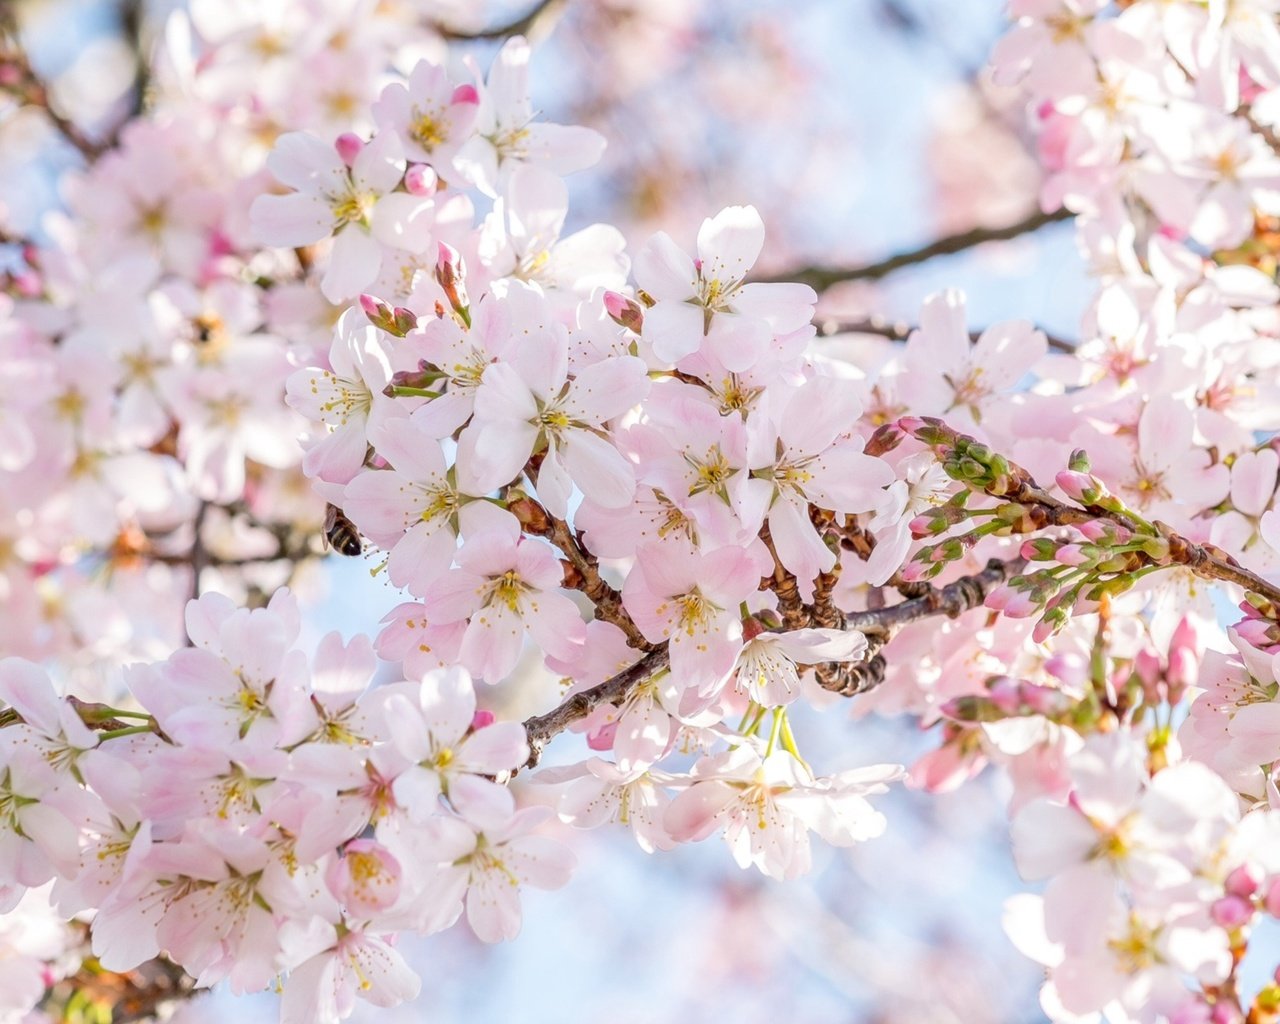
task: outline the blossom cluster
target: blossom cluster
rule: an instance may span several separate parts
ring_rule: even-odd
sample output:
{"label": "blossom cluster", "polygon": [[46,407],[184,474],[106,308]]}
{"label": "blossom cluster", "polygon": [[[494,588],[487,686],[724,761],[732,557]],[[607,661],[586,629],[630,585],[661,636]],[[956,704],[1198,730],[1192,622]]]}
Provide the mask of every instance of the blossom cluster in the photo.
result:
{"label": "blossom cluster", "polygon": [[[530,98],[531,44],[517,35],[497,48],[485,72],[392,3],[351,11],[197,1],[171,19],[157,59],[157,100],[68,189],[68,212],[5,278],[0,321],[0,675],[0,903],[20,921],[83,918],[100,968],[122,972],[163,954],[196,981],[248,993],[281,984],[285,1021],[338,1021],[362,998],[389,1007],[419,991],[394,937],[466,923],[485,942],[517,935],[521,889],[563,886],[574,865],[562,829],[624,825],[646,852],[722,835],[736,864],[787,880],[811,867],[810,834],[849,847],[885,829],[871,800],[894,782],[951,790],[993,763],[1009,776],[1016,864],[1047,890],[1009,905],[1010,936],[1049,972],[1041,1003],[1054,1020],[1243,1021],[1235,974],[1256,919],[1280,909],[1276,844],[1280,627],[1277,402],[1270,345],[1280,333],[1274,222],[1280,215],[1280,37],[1272,4],[1013,0],[1014,27],[992,56],[995,82],[1021,90],[1038,127],[1045,210],[1068,209],[1098,289],[1072,351],[1022,319],[970,331],[959,291],[930,296],[904,344],[815,335],[813,288],[758,279],[767,233],[756,207],[735,204],[706,219],[688,245],[661,231],[633,251],[610,224],[571,231],[568,177],[596,164],[606,140],[587,128],[543,121]],[[285,583],[326,531],[346,554],[364,548],[398,596],[376,638],[325,636],[311,658],[298,647],[300,609]],[[797,703],[828,704],[825,689],[939,729],[941,744],[906,772],[893,763],[831,772],[806,760],[790,714]],[[22,1014],[40,1000],[50,973],[74,971],[71,932],[31,926],[0,1008]],[[41,663],[131,662],[110,705],[63,698]],[[521,725],[488,711],[490,687],[524,686],[534,665],[561,678],[558,704]],[[1223,653],[1208,579],[1247,590]],[[570,727],[586,740],[577,760],[539,768],[543,745]],[[394,682],[372,685],[379,659],[400,666]]]}

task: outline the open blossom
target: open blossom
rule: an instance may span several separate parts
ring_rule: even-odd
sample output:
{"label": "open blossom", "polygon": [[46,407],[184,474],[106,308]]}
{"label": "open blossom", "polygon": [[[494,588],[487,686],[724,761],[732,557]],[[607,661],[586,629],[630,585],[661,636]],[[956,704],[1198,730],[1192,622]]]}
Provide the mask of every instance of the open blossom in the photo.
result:
{"label": "open blossom", "polygon": [[816,575],[831,570],[837,559],[812,524],[809,512],[810,504],[842,514],[865,512],[875,507],[882,499],[882,488],[893,482],[892,472],[885,461],[863,454],[864,440],[849,430],[862,411],[857,393],[835,378],[814,377],[790,394],[775,423],[760,415],[748,423],[748,447],[754,490],[765,499],[770,534],[780,562],[796,576],[803,599],[810,600]]}
{"label": "open blossom", "polygon": [[548,545],[522,536],[515,526],[490,530],[474,534],[457,553],[457,567],[435,582],[425,602],[427,615],[440,624],[469,619],[460,650],[461,663],[479,678],[496,683],[513,670],[520,655],[526,628],[542,650],[555,657],[568,658],[585,637],[585,626],[574,603],[558,589],[564,577],[560,564]]}
{"label": "open blossom", "polygon": [[532,834],[552,814],[547,808],[529,807],[516,812],[502,825],[478,831],[456,819],[439,819],[432,841],[432,852],[441,864],[431,881],[433,892],[465,894],[466,919],[478,938],[487,943],[515,938],[521,927],[520,889],[523,884],[542,889],[558,889],[567,883],[577,861],[569,850],[548,837]]}
{"label": "open blossom", "polygon": [[379,936],[345,926],[330,948],[312,957],[290,971],[283,995],[281,1009],[281,1024],[337,1024],[352,1014],[358,997],[378,1007],[390,1007],[415,998],[420,991],[421,981],[394,947]]}
{"label": "open blossom", "polygon": [[747,641],[739,655],[735,673],[736,685],[757,703],[769,707],[777,707],[792,703],[800,694],[799,667],[834,662],[856,662],[864,657],[868,647],[865,635],[855,630],[813,629],[800,629],[778,633],[762,632]]}
{"label": "open blossom", "polygon": [[394,133],[400,138],[406,155],[412,160],[426,161],[436,167],[442,175],[447,174],[452,158],[469,138],[478,110],[479,96],[474,86],[468,83],[454,86],[443,67],[424,60],[419,62],[410,73],[407,82],[392,82],[385,86],[371,110],[380,130]]}
{"label": "open blossom", "polygon": [[651,644],[670,640],[672,674],[679,686],[707,693],[714,692],[730,673],[744,643],[739,605],[756,590],[760,577],[769,570],[758,550],[726,547],[676,560],[670,559],[663,547],[652,545],[639,549],[636,566],[628,576],[622,593],[625,606]]}
{"label": "open blossom", "polygon": [[353,308],[344,313],[339,322],[329,354],[330,368],[309,367],[292,374],[287,382],[288,400],[291,407],[310,420],[322,423],[327,432],[309,446],[303,460],[304,472],[327,482],[345,484],[357,473],[364,462],[369,442],[369,432],[390,409],[390,402],[382,393],[390,379],[392,371],[388,348],[360,310]]}
{"label": "open blossom", "polygon": [[721,829],[740,868],[755,864],[763,873],[778,878],[792,878],[808,870],[810,857],[809,830],[815,830],[832,845],[849,846],[880,834],[886,825],[883,816],[873,810],[866,797],[887,791],[887,783],[901,775],[896,765],[861,769],[816,781],[791,754],[779,750],[764,758],[749,744],[700,761],[693,769],[688,787],[674,798],[663,819],[673,839],[699,841]]}
{"label": "open blossom", "polygon": [[518,723],[504,722],[473,729],[476,707],[473,684],[462,668],[427,674],[417,688],[416,700],[405,694],[395,694],[383,706],[396,750],[414,764],[396,777],[393,789],[398,803],[419,820],[439,811],[438,801],[443,794],[461,815],[479,828],[505,822],[515,810],[509,790],[487,778],[501,775],[521,766],[529,755],[522,728]]}
{"label": "open blossom", "polygon": [[381,245],[422,251],[430,245],[431,200],[393,192],[405,172],[405,162],[396,135],[386,131],[362,148],[349,169],[335,149],[309,133],[293,132],[281,136],[267,164],[280,182],[295,191],[286,195],[264,195],[255,200],[251,212],[256,233],[264,244],[291,247],[310,245],[334,236],[334,247],[320,288],[333,303],[355,296],[375,279],[382,257]]}
{"label": "open blossom", "polygon": [[604,507],[621,507],[630,501],[635,487],[633,468],[605,436],[605,423],[634,406],[647,393],[649,382],[643,362],[635,357],[610,358],[579,370],[571,379],[567,377],[567,347],[562,337],[549,334],[526,339],[511,361],[496,363],[486,369],[476,396],[475,418],[463,441],[459,458],[469,464],[476,489],[485,493],[517,477],[535,446],[545,445],[546,454],[537,472],[538,494],[552,515],[565,516],[573,486]]}
{"label": "open blossom", "polygon": [[697,237],[697,259],[688,256],[666,233],[659,233],[636,255],[634,271],[637,283],[657,303],[645,312],[643,337],[660,360],[674,363],[705,345],[728,370],[747,370],[763,355],[775,334],[791,333],[809,322],[816,296],[809,286],[793,284],[744,283],[764,244],[764,225],[755,207],[728,207],[714,218],[704,221]]}
{"label": "open blossom", "polygon": [[454,163],[472,183],[486,195],[497,196],[513,171],[523,165],[543,166],[560,176],[591,166],[597,162],[604,148],[604,139],[592,129],[536,121],[528,89],[528,67],[531,51],[528,41],[517,35],[506,42],[496,56],[480,96],[473,135],[455,156]]}

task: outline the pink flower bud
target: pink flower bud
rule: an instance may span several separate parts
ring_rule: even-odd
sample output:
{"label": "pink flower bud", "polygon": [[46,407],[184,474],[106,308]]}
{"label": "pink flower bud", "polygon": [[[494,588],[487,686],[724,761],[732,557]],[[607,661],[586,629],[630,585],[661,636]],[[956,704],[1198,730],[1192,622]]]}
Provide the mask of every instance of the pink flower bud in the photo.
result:
{"label": "pink flower bud", "polygon": [[1071,470],[1063,470],[1058,473],[1055,478],[1058,487],[1070,498],[1083,504],[1092,504],[1096,502],[1107,493],[1098,480],[1090,474]]}
{"label": "pink flower bud", "polygon": [[1257,865],[1245,863],[1232,870],[1228,875],[1225,881],[1226,892],[1232,895],[1244,898],[1254,895],[1260,888],[1264,879],[1264,874]]}
{"label": "pink flower bud", "polygon": [[451,97],[451,104],[478,104],[480,98],[477,90],[474,85],[468,83],[457,86],[454,91]]}
{"label": "pink flower bud", "polygon": [[604,302],[607,314],[618,324],[637,334],[642,333],[643,323],[643,309],[636,301],[613,291],[605,291]]}
{"label": "pink flower bud", "polygon": [[362,150],[365,143],[361,138],[353,133],[348,132],[341,135],[334,142],[335,149],[346,166],[351,167]]}
{"label": "pink flower bud", "polygon": [[1212,1008],[1209,1019],[1210,1024],[1244,1024],[1244,1018],[1236,1007],[1227,1002],[1219,1001]]}
{"label": "pink flower bud", "polygon": [[405,172],[404,183],[406,191],[415,196],[430,196],[435,192],[438,185],[438,176],[433,168],[425,164],[411,164]]}
{"label": "pink flower bud", "polygon": [[474,731],[484,728],[493,724],[495,720],[493,712],[483,709],[479,709],[474,713],[470,728]]}
{"label": "pink flower bud", "polygon": [[366,316],[373,320],[390,316],[391,310],[389,305],[369,293],[362,293],[359,297],[359,303]]}
{"label": "pink flower bud", "polygon": [[392,906],[399,899],[401,884],[401,866],[388,850],[373,839],[354,839],[347,844],[341,856],[330,863],[325,875],[326,884],[333,896],[343,904],[349,917],[370,917]]}
{"label": "pink flower bud", "polygon": [[1134,659],[1133,668],[1143,685],[1145,691],[1153,693],[1162,676],[1162,668],[1160,658],[1153,651],[1143,648]]}
{"label": "pink flower bud", "polygon": [[1085,564],[1092,560],[1080,544],[1066,544],[1058,547],[1054,555],[1055,559],[1059,564],[1069,566],[1077,566]]}
{"label": "pink flower bud", "polygon": [[1254,912],[1253,904],[1239,896],[1229,895],[1214,902],[1210,909],[1210,917],[1218,924],[1226,929],[1231,930],[1241,927],[1252,919]]}

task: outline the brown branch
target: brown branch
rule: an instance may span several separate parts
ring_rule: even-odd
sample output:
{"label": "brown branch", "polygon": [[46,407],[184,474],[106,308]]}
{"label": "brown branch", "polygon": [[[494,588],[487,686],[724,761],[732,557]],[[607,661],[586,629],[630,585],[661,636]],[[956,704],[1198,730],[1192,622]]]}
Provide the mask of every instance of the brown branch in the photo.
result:
{"label": "brown branch", "polygon": [[443,38],[453,41],[486,40],[496,40],[518,35],[533,36],[544,34],[544,29],[548,32],[567,7],[568,0],[541,0],[525,14],[504,24],[473,32],[462,31],[438,24],[434,28]]}
{"label": "brown branch", "polygon": [[75,123],[52,106],[46,85],[32,66],[19,38],[17,22],[13,10],[0,1],[0,67],[11,69],[17,80],[4,87],[20,104],[39,108],[64,138],[88,161],[93,161],[103,152],[104,146],[90,139]]}
{"label": "brown branch", "polygon": [[[1107,520],[1134,534],[1152,536],[1152,528],[1170,544],[1168,557],[1158,559],[1139,551],[1131,553],[1141,564],[1160,567],[1179,564],[1201,578],[1233,583],[1280,606],[1280,588],[1240,565],[1231,555],[1213,546],[1194,543],[1158,521],[1153,524],[1138,521],[1123,512],[1096,503],[1079,507],[1060,501],[1039,485],[1027,470],[1008,459],[988,452],[987,478],[967,481],[967,486],[1004,502],[1022,505],[1025,509],[1023,520],[1010,523],[1013,533],[1031,533],[1050,526],[1078,526],[1090,521]],[[932,417],[922,417],[929,439],[916,435],[942,459],[947,452],[955,452],[957,444],[980,446],[975,439],[952,429],[942,421]]]}
{"label": "brown branch", "polygon": [[[891,321],[883,317],[875,316],[867,319],[847,322],[832,319],[817,321],[815,325],[820,337],[828,337],[839,334],[850,333],[872,334],[897,342],[906,341],[910,335],[917,327],[902,321]],[[1075,353],[1077,343],[1040,329],[1045,336],[1050,348],[1066,353]],[[970,342],[976,342],[981,336],[985,329],[977,329],[969,332]]]}
{"label": "brown branch", "polygon": [[988,242],[1010,240],[1035,231],[1044,226],[1071,219],[1074,215],[1065,208],[1048,213],[1037,211],[1013,224],[997,228],[978,227],[940,238],[924,246],[899,253],[877,262],[851,267],[810,266],[790,269],[775,274],[753,278],[762,282],[794,282],[807,284],[820,292],[838,283],[861,280],[878,280],[901,268],[919,264],[940,256],[955,254]]}
{"label": "brown branch", "polygon": [[[981,604],[990,590],[1018,571],[1025,562],[1016,558],[1008,562],[992,560],[985,569],[975,575],[962,578],[942,588],[932,588],[923,596],[881,609],[842,615],[841,627],[857,629],[867,634],[870,646],[867,659],[858,663],[836,666],[838,672],[827,671],[828,666],[819,666],[819,679],[825,687],[848,696],[864,692],[884,679],[885,661],[877,652],[895,631],[910,623],[939,614],[954,618]],[[530,755],[525,767],[535,766],[550,739],[604,704],[618,704],[637,688],[669,665],[669,647],[663,642],[626,670],[595,686],[569,697],[545,715],[531,717],[524,722],[530,748]]]}
{"label": "brown branch", "polygon": [[647,681],[669,664],[669,647],[664,642],[650,651],[631,667],[599,684],[572,696],[544,715],[531,717],[524,722],[531,754],[525,766],[531,767],[536,765],[547,742],[574,722],[586,717],[600,705],[619,703],[634,689]]}

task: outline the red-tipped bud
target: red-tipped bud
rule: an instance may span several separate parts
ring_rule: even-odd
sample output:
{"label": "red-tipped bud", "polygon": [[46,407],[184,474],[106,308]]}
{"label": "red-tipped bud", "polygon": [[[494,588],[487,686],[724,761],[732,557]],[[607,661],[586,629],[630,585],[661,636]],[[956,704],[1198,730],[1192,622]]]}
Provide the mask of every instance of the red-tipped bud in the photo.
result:
{"label": "red-tipped bud", "polygon": [[461,255],[451,246],[441,241],[438,245],[438,255],[435,276],[455,313],[470,326],[469,302],[464,281],[466,272],[465,263]]}
{"label": "red-tipped bud", "polygon": [[348,132],[338,136],[334,143],[334,147],[339,156],[347,167],[351,167],[362,150],[365,143],[360,137],[353,133]]}
{"label": "red-tipped bud", "polygon": [[474,85],[468,83],[457,86],[454,91],[451,97],[451,104],[478,104],[480,99],[478,92]]}
{"label": "red-tipped bud", "polygon": [[1265,877],[1263,872],[1257,865],[1245,863],[1232,870],[1228,875],[1225,881],[1225,889],[1228,894],[1244,898],[1252,897],[1260,888]]}
{"label": "red-tipped bud", "polygon": [[470,728],[474,731],[484,728],[493,724],[495,720],[493,712],[481,709],[474,712]]}
{"label": "red-tipped bud", "polygon": [[614,322],[638,335],[642,333],[644,316],[642,307],[635,300],[614,291],[605,291],[604,302],[607,313]]}
{"label": "red-tipped bud", "polygon": [[439,181],[438,176],[433,168],[425,164],[411,164],[405,172],[404,183],[406,191],[415,196],[430,196],[435,192]]}
{"label": "red-tipped bud", "polygon": [[1252,903],[1238,896],[1230,895],[1214,902],[1210,909],[1210,916],[1217,924],[1229,930],[1233,930],[1246,924],[1252,919],[1254,912]]}

